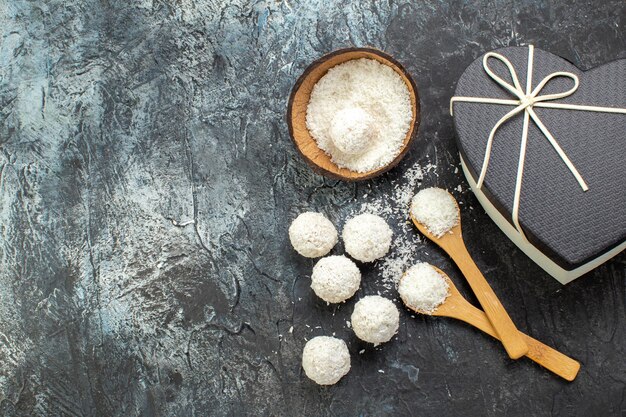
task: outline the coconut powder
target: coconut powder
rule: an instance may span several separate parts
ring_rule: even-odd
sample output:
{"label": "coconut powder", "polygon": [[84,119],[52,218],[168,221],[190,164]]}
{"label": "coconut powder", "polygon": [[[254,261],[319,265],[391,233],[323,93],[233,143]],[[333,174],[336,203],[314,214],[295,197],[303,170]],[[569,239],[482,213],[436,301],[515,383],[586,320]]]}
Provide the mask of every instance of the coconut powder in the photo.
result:
{"label": "coconut powder", "polygon": [[363,58],[349,61],[331,68],[314,86],[307,109],[306,121],[307,127],[318,146],[330,156],[332,161],[340,167],[362,173],[381,168],[392,162],[401,150],[412,119],[412,111],[409,91],[403,79],[390,67],[375,60]]}

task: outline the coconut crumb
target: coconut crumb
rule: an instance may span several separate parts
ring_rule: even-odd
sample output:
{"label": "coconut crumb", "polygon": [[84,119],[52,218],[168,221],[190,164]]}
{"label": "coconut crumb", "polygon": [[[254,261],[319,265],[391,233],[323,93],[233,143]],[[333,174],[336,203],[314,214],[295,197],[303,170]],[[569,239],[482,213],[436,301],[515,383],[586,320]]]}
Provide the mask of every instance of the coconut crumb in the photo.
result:
{"label": "coconut crumb", "polygon": [[345,301],[354,295],[359,288],[361,280],[361,274],[357,266],[353,261],[342,255],[338,256],[330,256],[320,259],[314,267],[311,277],[311,287],[317,296],[328,303],[339,303]]}
{"label": "coconut crumb", "polygon": [[442,304],[449,295],[449,285],[443,276],[431,265],[427,263],[418,263],[410,268],[401,279],[398,289],[401,298],[406,306],[417,311],[431,314]]}
{"label": "coconut crumb", "polygon": [[433,187],[424,189],[418,192],[412,200],[411,209],[411,214],[431,232],[435,237],[441,237],[459,223],[459,211],[454,198],[448,191],[440,188]]}
{"label": "coconut crumb", "polygon": [[292,245],[297,252],[303,256],[310,258],[314,258],[324,256],[334,247],[338,240],[338,235],[334,226],[327,217],[320,213],[312,212],[306,212],[300,214],[291,224],[288,231],[290,240]]}
{"label": "coconut crumb", "polygon": [[399,325],[399,313],[397,308],[391,300],[380,296],[366,296],[359,300],[355,305],[351,318],[352,328],[357,337],[362,340],[372,343],[376,346],[382,343],[388,342],[397,333]]}
{"label": "coconut crumb", "polygon": [[393,232],[383,218],[377,215],[369,213],[363,213],[348,220],[344,226],[342,234],[346,252],[356,259],[362,262],[372,262],[385,256],[388,252],[391,245]]}

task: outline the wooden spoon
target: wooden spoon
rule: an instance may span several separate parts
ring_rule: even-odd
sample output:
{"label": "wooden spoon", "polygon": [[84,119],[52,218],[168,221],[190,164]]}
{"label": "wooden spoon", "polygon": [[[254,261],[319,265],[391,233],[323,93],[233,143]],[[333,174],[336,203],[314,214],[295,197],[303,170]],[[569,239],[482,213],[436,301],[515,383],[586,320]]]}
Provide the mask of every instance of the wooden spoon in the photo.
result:
{"label": "wooden spoon", "polygon": [[[493,337],[499,339],[498,334],[485,313],[472,305],[463,297],[447,275],[438,268],[434,267],[448,283],[449,287],[449,295],[443,303],[432,313],[414,308],[408,305],[407,301],[403,299],[404,304],[410,309],[418,313],[436,316],[455,318],[465,322],[479,329]],[[568,381],[573,381],[577,375],[580,368],[580,363],[573,359],[529,336],[519,332],[525,343],[529,348],[526,356],[535,362],[563,378]]]}
{"label": "wooden spoon", "polygon": [[525,355],[529,348],[496,295],[468,253],[463,240],[461,230],[460,211],[455,198],[450,195],[457,207],[459,222],[451,230],[440,237],[433,235],[426,226],[418,221],[411,212],[410,216],[414,224],[422,234],[442,248],[453,260],[467,280],[490,321],[497,333],[510,358],[517,359]]}
{"label": "wooden spoon", "polygon": [[[409,146],[417,131],[420,120],[420,104],[416,85],[408,72],[400,63],[384,52],[371,48],[346,48],[329,53],[316,60],[307,68],[294,85],[288,102],[287,113],[287,122],[290,135],[298,151],[305,160],[316,172],[335,179],[351,181],[365,180],[379,175],[397,165],[409,150]],[[399,153],[394,160],[385,166],[368,172],[361,173],[338,167],[325,152],[318,147],[316,142],[309,132],[306,125],[306,113],[312,90],[316,83],[333,67],[351,60],[362,58],[372,59],[390,67],[400,76],[408,88],[412,114],[412,120]]]}

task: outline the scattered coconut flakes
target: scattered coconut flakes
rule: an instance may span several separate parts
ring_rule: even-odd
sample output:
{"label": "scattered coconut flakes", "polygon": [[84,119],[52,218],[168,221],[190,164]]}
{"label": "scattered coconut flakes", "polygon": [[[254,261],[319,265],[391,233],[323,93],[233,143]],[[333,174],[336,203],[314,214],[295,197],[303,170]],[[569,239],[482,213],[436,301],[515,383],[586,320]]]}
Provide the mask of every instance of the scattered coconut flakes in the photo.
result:
{"label": "scattered coconut flakes", "polygon": [[367,212],[383,216],[389,224],[396,226],[390,252],[375,264],[378,270],[382,287],[389,292],[395,289],[403,272],[414,263],[415,250],[421,242],[420,236],[416,231],[409,219],[409,212],[411,200],[425,174],[437,169],[436,165],[429,163],[423,167],[417,164],[407,169],[402,176],[391,182],[392,192],[375,197],[370,197],[369,201],[364,202],[356,212],[361,213]]}

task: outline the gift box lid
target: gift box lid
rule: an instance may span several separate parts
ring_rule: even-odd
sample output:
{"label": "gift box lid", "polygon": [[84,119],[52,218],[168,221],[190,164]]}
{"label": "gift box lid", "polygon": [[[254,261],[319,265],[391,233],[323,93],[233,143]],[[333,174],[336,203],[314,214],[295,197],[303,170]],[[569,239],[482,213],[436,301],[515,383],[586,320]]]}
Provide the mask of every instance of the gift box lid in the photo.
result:
{"label": "gift box lid", "polygon": [[[585,192],[538,125],[530,119],[519,202],[519,224],[529,242],[562,268],[570,270],[601,256],[626,241],[626,114],[539,107],[533,105],[532,109],[554,138],[588,185]],[[562,58],[535,48],[532,63],[532,90],[549,74],[566,71],[576,75],[579,80],[578,88],[571,95],[552,101],[556,103],[626,108],[626,60],[618,60],[584,72]],[[523,111],[502,124],[495,133],[488,166],[481,190],[497,210],[511,223],[524,119]],[[484,161],[487,140],[492,129],[500,119],[516,106],[500,104],[456,101],[454,105],[454,121],[460,153],[472,178],[477,181]],[[458,81],[455,97],[483,97],[509,100],[517,98],[495,81],[484,69],[482,55],[469,66]],[[495,51],[508,59],[515,71],[522,87],[526,87],[530,47],[507,47]],[[573,88],[572,78],[556,77],[545,84],[538,95],[558,94]],[[493,73],[512,84],[510,72],[505,63],[492,58],[488,64]]]}

